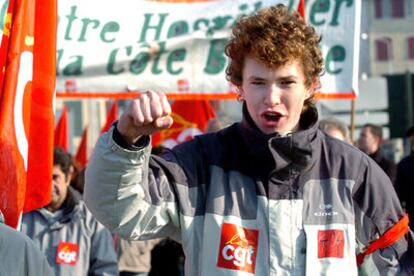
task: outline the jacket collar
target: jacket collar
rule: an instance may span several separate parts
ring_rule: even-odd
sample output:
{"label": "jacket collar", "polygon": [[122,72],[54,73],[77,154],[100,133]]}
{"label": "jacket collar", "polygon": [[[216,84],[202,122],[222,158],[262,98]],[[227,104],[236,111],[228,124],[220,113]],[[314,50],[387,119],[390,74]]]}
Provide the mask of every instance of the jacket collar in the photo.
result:
{"label": "jacket collar", "polygon": [[72,212],[73,210],[79,202],[79,200],[78,195],[77,195],[75,190],[70,186],[68,188],[67,196],[60,209],[63,210],[63,214],[66,215]]}
{"label": "jacket collar", "polygon": [[243,118],[240,125],[242,136],[248,152],[249,156],[262,156],[265,162],[269,162],[269,156],[272,158],[272,169],[282,177],[291,177],[295,176],[312,163],[313,155],[313,149],[318,136],[317,126],[318,115],[316,107],[310,107],[302,114],[299,122],[301,130],[284,136],[277,133],[269,134],[265,134],[260,131],[248,113],[245,103],[243,106]]}
{"label": "jacket collar", "polygon": [[[56,222],[51,223],[54,225],[57,224],[58,226],[56,227],[60,227],[59,225],[64,222],[72,220],[76,220],[77,218],[82,216],[79,212],[75,210],[77,206],[78,206],[80,201],[79,196],[75,190],[71,187],[69,185],[67,195],[60,209],[54,215]],[[51,212],[49,212],[45,207],[35,210],[38,211],[47,221],[51,216]]]}

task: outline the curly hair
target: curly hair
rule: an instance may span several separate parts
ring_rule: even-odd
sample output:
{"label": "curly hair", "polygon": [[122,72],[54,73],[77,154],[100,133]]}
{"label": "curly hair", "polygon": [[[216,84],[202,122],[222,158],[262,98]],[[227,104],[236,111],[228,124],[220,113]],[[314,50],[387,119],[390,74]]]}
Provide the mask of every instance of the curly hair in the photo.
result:
{"label": "curly hair", "polygon": [[[299,60],[303,66],[305,78],[305,86],[309,87],[315,80],[319,81],[319,77],[323,71],[323,59],[319,44],[321,37],[317,35],[315,29],[311,26],[307,24],[297,11],[289,12],[288,8],[282,4],[263,9],[259,11],[255,15],[242,17],[238,20],[233,28],[232,37],[225,48],[225,53],[231,59],[226,70],[227,79],[239,88],[242,84],[242,73],[245,57],[249,56],[261,62],[270,68],[276,68],[294,60]],[[311,98],[308,103],[314,102]]]}

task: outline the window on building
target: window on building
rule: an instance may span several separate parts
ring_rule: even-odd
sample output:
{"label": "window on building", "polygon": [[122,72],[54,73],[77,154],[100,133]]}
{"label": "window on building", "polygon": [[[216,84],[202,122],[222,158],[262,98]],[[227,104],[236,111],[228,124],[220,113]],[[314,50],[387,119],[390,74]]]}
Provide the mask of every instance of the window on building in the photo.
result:
{"label": "window on building", "polygon": [[392,17],[395,18],[400,18],[404,17],[404,0],[392,0]]}
{"label": "window on building", "polygon": [[389,38],[380,38],[382,39],[378,39],[375,41],[376,47],[376,56],[378,61],[384,61],[391,60],[392,58],[392,40]]}
{"label": "window on building", "polygon": [[412,18],[414,14],[414,5],[413,1],[405,1],[405,17],[407,17]]}
{"label": "window on building", "polygon": [[407,43],[408,41],[408,58],[410,59],[414,59],[414,37],[409,37]]}
{"label": "window on building", "polygon": [[382,0],[376,0],[374,1],[375,9],[375,18],[382,18],[383,16],[382,4]]}

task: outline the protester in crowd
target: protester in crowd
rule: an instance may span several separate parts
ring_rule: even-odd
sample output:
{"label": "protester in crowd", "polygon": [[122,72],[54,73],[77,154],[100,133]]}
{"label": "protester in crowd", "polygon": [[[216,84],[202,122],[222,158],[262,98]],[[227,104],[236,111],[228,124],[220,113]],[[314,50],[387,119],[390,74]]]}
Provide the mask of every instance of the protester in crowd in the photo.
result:
{"label": "protester in crowd", "polygon": [[404,205],[406,210],[409,215],[410,221],[410,225],[411,229],[414,229],[414,126],[407,130],[406,135],[410,141],[410,151],[409,155],[402,159],[398,164],[397,169],[397,173],[395,185],[396,190],[399,197],[401,201]]}
{"label": "protester in crowd", "polygon": [[21,231],[30,237],[45,255],[51,267],[53,268],[56,275],[118,275],[117,264],[117,260],[112,238],[109,231],[93,218],[83,202],[74,195],[74,190],[70,187],[71,173],[71,156],[60,148],[54,148],[53,167],[52,194],[50,203],[46,206],[23,215]]}
{"label": "protester in crowd", "polygon": [[338,120],[334,118],[328,118],[320,120],[319,125],[319,129],[320,129],[325,133],[330,136],[345,142],[351,143],[351,141],[349,137],[348,130],[347,126],[341,121]]}
{"label": "protester in crowd", "polygon": [[0,210],[0,275],[27,276],[36,276],[40,275],[45,276],[50,276],[54,275],[44,255],[36,246],[29,237],[4,224],[4,218],[2,213]]}
{"label": "protester in crowd", "polygon": [[181,244],[169,238],[164,238],[154,247],[151,253],[151,270],[148,276],[166,276],[164,275],[173,276],[184,276],[184,262],[185,258],[183,250]]}
{"label": "protester in crowd", "polygon": [[365,124],[361,130],[360,135],[358,141],[358,145],[359,149],[368,155],[375,160],[377,164],[381,167],[391,180],[392,184],[395,182],[396,170],[396,165],[393,161],[388,159],[384,157],[381,150],[381,146],[383,137],[382,130],[381,126],[373,124]]}
{"label": "protester in crowd", "polygon": [[372,159],[350,145],[325,136],[317,127],[318,114],[313,101],[323,67],[323,60],[319,44],[320,38],[297,12],[289,12],[286,6],[279,4],[238,20],[233,29],[233,35],[224,50],[230,59],[226,77],[238,88],[243,104],[243,121],[217,132],[199,136],[157,156],[150,156],[150,134],[171,126],[170,108],[166,96],[161,93],[149,91],[130,103],[115,126],[100,138],[86,172],[85,201],[90,209],[102,223],[125,238],[140,239],[168,236],[181,240],[186,256],[185,275],[337,275],[339,271],[344,275],[402,275],[414,273],[413,236],[397,196],[388,178]]}
{"label": "protester in crowd", "polygon": [[120,272],[119,276],[148,276],[151,269],[151,251],[154,247],[159,241],[159,239],[154,240],[142,241],[130,241],[122,239],[119,239],[117,248],[118,258],[118,267]]}

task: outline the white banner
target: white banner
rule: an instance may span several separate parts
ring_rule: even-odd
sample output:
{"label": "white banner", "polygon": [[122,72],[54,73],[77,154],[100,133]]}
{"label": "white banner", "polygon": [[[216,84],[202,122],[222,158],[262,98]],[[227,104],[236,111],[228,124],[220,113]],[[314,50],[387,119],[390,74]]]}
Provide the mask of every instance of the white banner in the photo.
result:
{"label": "white banner", "polygon": [[[176,0],[122,0],[117,2],[106,0],[61,0],[58,4],[59,11],[57,65],[57,89],[61,91],[68,89],[93,92],[116,92],[151,89],[167,92],[196,93],[228,93],[230,87],[225,78],[225,70],[228,63],[223,50],[230,33],[231,27],[240,15],[253,13],[258,9],[278,3],[285,3],[291,9],[297,9],[299,0],[194,0],[190,1]],[[360,0],[329,1],[307,0],[306,5],[307,21],[316,28],[318,33],[323,37],[321,45],[325,61],[325,73],[322,79],[322,93],[350,94],[357,86],[357,77],[359,42]]]}

